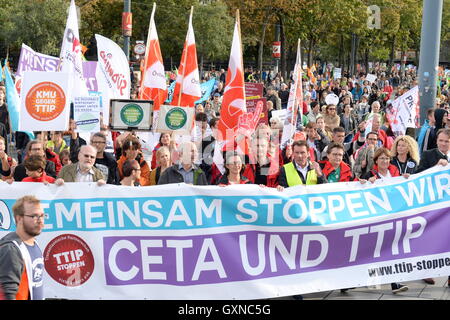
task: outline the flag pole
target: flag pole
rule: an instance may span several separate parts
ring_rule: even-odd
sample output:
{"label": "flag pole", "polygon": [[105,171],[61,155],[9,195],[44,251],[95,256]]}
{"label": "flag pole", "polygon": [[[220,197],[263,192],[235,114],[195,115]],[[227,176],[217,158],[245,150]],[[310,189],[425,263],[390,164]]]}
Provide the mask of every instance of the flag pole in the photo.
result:
{"label": "flag pole", "polygon": [[148,66],[147,61],[149,53],[149,46],[152,28],[152,21],[154,21],[154,17],[156,9],[156,4],[154,1],[150,20],[147,38],[146,49],[144,60],[144,67],[143,72],[141,76],[141,82],[139,90],[141,91],[145,90],[142,88],[144,88],[143,83],[144,85],[144,76],[147,70]]}
{"label": "flag pole", "polygon": [[[186,72],[187,51],[188,47],[188,41],[189,29],[192,24],[193,11],[194,7],[192,5],[189,19],[188,32],[185,43],[185,49],[186,51],[183,50],[185,54],[184,53],[183,69],[183,73],[184,73]],[[178,96],[178,106],[179,106],[181,102],[181,98],[183,87],[183,81],[181,81],[180,84],[180,88]],[[183,75],[183,79],[184,78],[184,74]]]}

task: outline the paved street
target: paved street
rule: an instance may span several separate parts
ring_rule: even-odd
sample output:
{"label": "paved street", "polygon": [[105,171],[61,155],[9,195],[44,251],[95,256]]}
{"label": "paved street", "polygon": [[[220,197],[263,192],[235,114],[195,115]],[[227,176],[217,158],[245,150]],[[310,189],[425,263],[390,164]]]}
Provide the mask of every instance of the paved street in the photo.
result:
{"label": "paved street", "polygon": [[[450,287],[447,286],[448,277],[434,278],[436,282],[435,285],[428,285],[421,280],[406,282],[401,282],[409,287],[408,291],[393,294],[389,284],[375,287],[363,287],[347,291],[347,293],[341,293],[340,290],[327,291],[303,295],[304,300],[450,300]],[[292,300],[292,297],[281,297],[274,300]]]}

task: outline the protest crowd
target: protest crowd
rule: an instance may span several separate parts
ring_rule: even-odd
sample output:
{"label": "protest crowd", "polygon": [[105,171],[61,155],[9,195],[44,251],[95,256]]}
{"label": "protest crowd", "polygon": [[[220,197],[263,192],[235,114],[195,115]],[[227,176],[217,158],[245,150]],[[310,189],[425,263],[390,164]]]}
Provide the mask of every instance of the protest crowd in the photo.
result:
{"label": "protest crowd", "polygon": [[[286,94],[290,80],[268,71],[261,76],[249,68],[245,74],[246,82],[263,84],[264,96],[267,100],[268,123],[260,123],[251,137],[244,137],[243,149],[237,148],[237,141],[228,149],[226,145],[221,152],[224,161],[222,171],[213,160],[221,108],[221,99],[224,92],[225,70],[204,72],[202,81],[216,79],[210,98],[195,106],[195,122],[190,140],[178,141],[175,133],[154,134],[159,138],[151,152],[143,153],[143,146],[147,143],[141,139],[138,132],[128,131],[120,132],[110,131],[107,125],[103,125],[100,132],[92,134],[88,141],[79,136],[75,121],[71,119],[68,131],[36,132],[34,141],[22,132],[11,132],[4,86],[0,87],[0,136],[1,179],[11,184],[15,181],[37,182],[62,184],[66,182],[92,182],[131,186],[147,186],[183,182],[196,185],[207,185],[256,184],[262,187],[277,188],[281,193],[285,187],[348,181],[373,182],[377,179],[402,175],[406,178],[437,164],[446,165],[448,160],[450,139],[448,104],[450,93],[446,82],[442,81],[437,104],[427,110],[427,119],[421,128],[396,137],[392,131],[385,113],[393,101],[417,84],[416,74],[410,71],[402,81],[396,72],[391,73],[376,69],[377,80],[372,83],[368,82],[363,74],[352,76],[346,75],[339,79],[332,79],[329,72],[316,71],[314,82],[308,77],[304,77],[303,102],[296,125],[296,132],[300,139],[292,141],[283,148],[280,143],[284,124],[272,112],[285,110],[287,103]],[[396,292],[407,290],[407,285],[392,283],[392,290]],[[331,94],[337,95],[338,101],[334,104],[327,104],[326,97]],[[435,281],[430,278],[423,280],[432,285]],[[139,91],[136,85],[132,91]]]}
{"label": "protest crowd", "polygon": [[[225,96],[228,79],[225,69],[204,71],[200,76],[200,83],[211,81],[212,85],[200,102],[190,105],[195,111],[190,135],[175,132],[114,131],[106,119],[100,119],[100,131],[86,135],[79,132],[77,123],[71,115],[67,131],[35,131],[31,134],[12,129],[4,81],[0,82],[0,176],[3,186],[13,185],[18,182],[38,182],[60,186],[72,182],[96,182],[100,187],[106,184],[139,187],[178,183],[204,186],[215,185],[225,188],[235,184],[254,184],[264,188],[275,188],[278,193],[295,186],[357,181],[362,184],[397,176],[408,177],[437,165],[447,166],[450,156],[449,86],[450,75],[444,74],[440,78],[436,105],[428,106],[427,118],[421,127],[418,121],[401,134],[393,129],[392,112],[395,101],[418,86],[417,68],[411,65],[403,72],[396,66],[390,68],[376,62],[370,69],[353,74],[346,72],[338,75],[332,65],[313,65],[302,72],[301,97],[297,111],[289,110],[290,91],[295,82],[295,71],[285,79],[278,71],[266,70],[261,73],[250,67],[244,69],[245,87],[258,87],[252,97],[246,96],[247,102],[257,99],[262,100],[264,107],[253,114],[249,111],[245,129],[234,131],[225,140],[223,136],[224,106],[230,105]],[[143,80],[135,79],[128,95],[132,99],[140,100]],[[175,86],[177,73],[166,72],[167,87]],[[396,293],[409,289],[405,284],[391,283],[392,291]],[[169,93],[165,105],[177,99],[177,87]],[[288,124],[293,124],[293,130],[286,134]],[[433,285],[434,280],[430,278],[423,281]],[[44,220],[35,214],[35,222]],[[131,71],[132,78],[137,75]]]}

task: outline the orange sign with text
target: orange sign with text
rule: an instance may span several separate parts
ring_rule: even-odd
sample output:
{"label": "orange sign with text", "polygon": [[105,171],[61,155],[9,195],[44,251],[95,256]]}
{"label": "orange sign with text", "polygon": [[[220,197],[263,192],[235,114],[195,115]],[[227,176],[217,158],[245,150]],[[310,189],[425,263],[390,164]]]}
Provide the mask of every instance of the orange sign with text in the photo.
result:
{"label": "orange sign with text", "polygon": [[26,102],[25,100],[26,109],[31,117],[39,121],[50,121],[57,118],[64,110],[66,103],[66,96],[63,89],[58,84],[51,82],[42,82],[33,86],[28,92],[26,96]]}

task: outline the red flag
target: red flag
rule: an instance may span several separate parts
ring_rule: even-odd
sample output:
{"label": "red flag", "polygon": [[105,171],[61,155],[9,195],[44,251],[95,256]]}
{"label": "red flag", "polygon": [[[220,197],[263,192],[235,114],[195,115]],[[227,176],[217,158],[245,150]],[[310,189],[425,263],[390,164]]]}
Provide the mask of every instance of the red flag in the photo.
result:
{"label": "red flag", "polygon": [[156,3],[154,3],[153,10],[151,15],[147,40],[146,52],[144,62],[143,72],[141,80],[141,85],[139,93],[139,99],[144,100],[154,100],[154,111],[159,110],[160,105],[163,104],[167,97],[167,89],[164,66],[157,33],[154,17],[156,7]]}
{"label": "red flag", "polygon": [[175,86],[171,105],[189,107],[194,107],[195,101],[199,100],[201,96],[201,91],[199,77],[195,39],[192,24],[193,7],[192,6],[189,21],[188,31],[182,55]]}
{"label": "red flag", "polygon": [[245,95],[244,78],[241,37],[240,33],[239,12],[237,12],[236,20],[229,63],[226,79],[226,85],[224,91],[218,127],[220,140],[233,140],[239,125],[242,126],[245,119],[241,118],[246,112]]}

